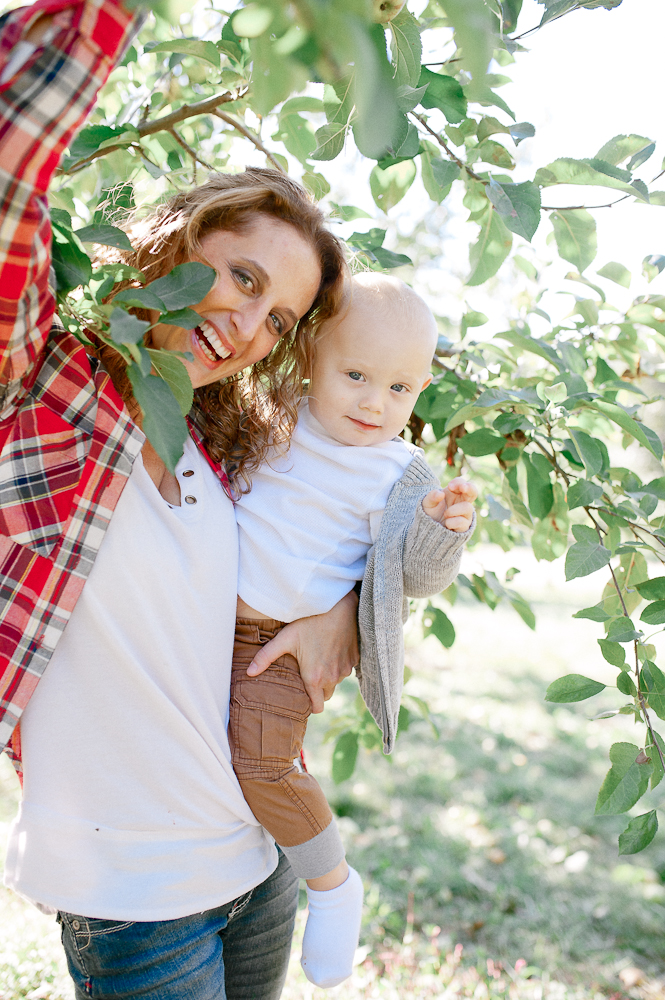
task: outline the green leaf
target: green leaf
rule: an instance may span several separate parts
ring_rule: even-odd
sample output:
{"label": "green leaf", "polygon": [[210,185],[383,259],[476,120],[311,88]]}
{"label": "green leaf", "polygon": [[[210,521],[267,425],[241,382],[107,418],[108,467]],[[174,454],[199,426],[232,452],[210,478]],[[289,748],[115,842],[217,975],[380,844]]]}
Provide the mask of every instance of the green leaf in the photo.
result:
{"label": "green leaf", "polygon": [[567,490],[567,500],[569,511],[579,507],[592,505],[601,498],[603,491],[601,487],[584,479],[579,479]]}
{"label": "green leaf", "polygon": [[460,176],[460,168],[452,161],[442,159],[436,147],[427,140],[421,143],[421,152],[420,156],[422,180],[426,191],[430,198],[439,204],[448,196],[452,182]]}
{"label": "green leaf", "polygon": [[591,160],[579,160],[571,158],[561,158],[537,170],[534,181],[538,186],[550,186],[559,184],[590,185],[607,187],[633,195],[638,194],[628,181],[628,175],[621,171],[613,170],[611,164],[602,158],[598,158]]}
{"label": "green leaf", "polygon": [[[548,474],[551,468],[543,456],[531,456],[525,453],[522,456],[527,474],[527,483],[528,505],[532,515],[539,519],[545,518],[551,510],[554,500],[554,494],[552,485]],[[548,468],[543,467],[535,460],[542,457]]]}
{"label": "green leaf", "polygon": [[269,7],[256,3],[250,3],[233,16],[232,25],[236,35],[240,37],[255,38],[264,33],[270,25],[275,15]]}
{"label": "green leaf", "polygon": [[419,22],[405,7],[389,23],[390,30],[392,35],[391,48],[395,79],[398,85],[418,86],[421,69],[421,62],[422,46]]}
{"label": "green leaf", "polygon": [[653,731],[655,740],[657,745],[649,744],[646,748],[646,753],[652,757],[653,769],[651,777],[651,789],[653,790],[661,781],[665,775],[665,772],[659,751],[659,748],[665,758],[665,743],[659,733]]}
{"label": "green leaf", "polygon": [[119,137],[125,130],[123,127],[114,127],[102,125],[91,125],[84,128],[79,132],[70,146],[69,150],[70,156],[74,159],[81,159],[96,151],[100,147],[101,143],[110,139]]}
{"label": "green leaf", "polygon": [[603,453],[598,442],[587,433],[575,427],[571,427],[570,432],[575,446],[585,468],[589,478],[593,477],[602,471],[603,465]]}
{"label": "green leaf", "polygon": [[110,336],[117,344],[128,343],[136,344],[142,341],[145,334],[150,327],[150,323],[145,321],[140,320],[120,307],[115,307],[110,316]]}
{"label": "green leaf", "polygon": [[622,667],[625,662],[625,652],[622,646],[618,643],[604,639],[598,639],[597,641],[601,649],[604,659],[612,665],[618,667]]}
{"label": "green leaf", "polygon": [[621,264],[617,262],[609,262],[596,272],[600,276],[609,279],[623,287],[628,288],[631,282],[631,272]]}
{"label": "green leaf", "polygon": [[418,87],[427,85],[427,90],[421,101],[422,108],[430,109],[437,108],[443,112],[448,122],[453,123],[461,122],[467,115],[467,100],[460,84],[453,77],[433,72],[425,67],[422,67],[418,81]]}
{"label": "green leaf", "polygon": [[152,282],[147,287],[160,298],[167,310],[175,311],[201,302],[214,285],[217,277],[214,269],[199,262],[187,262],[177,266],[167,275]]}
{"label": "green leaf", "polygon": [[630,157],[634,156],[652,144],[651,140],[645,137],[633,134],[629,135],[621,134],[614,137],[610,140],[600,149],[596,155],[597,159],[604,160],[610,164],[617,165],[623,162]]}
{"label": "green leaf", "polygon": [[314,160],[325,161],[335,159],[343,150],[346,134],[347,125],[335,122],[324,125],[315,132],[317,146],[310,158]]}
{"label": "green leaf", "polygon": [[358,736],[356,732],[347,731],[340,736],[335,745],[332,758],[332,776],[335,784],[339,784],[351,777],[355,769],[358,752]]}
{"label": "green leaf", "polygon": [[63,293],[70,291],[79,286],[87,284],[92,277],[92,267],[90,259],[83,249],[77,237],[67,228],[60,226],[53,218],[52,223],[52,262],[56,277],[57,291]]}
{"label": "green leaf", "polygon": [[332,201],[331,204],[334,218],[339,218],[346,222],[350,221],[354,221],[360,218],[371,218],[370,214],[356,207],[347,205],[343,206],[339,205]]}
{"label": "green leaf", "polygon": [[198,313],[188,308],[184,308],[173,312],[166,312],[161,314],[159,320],[160,323],[181,327],[182,329],[191,330],[201,324],[204,320]]}
{"label": "green leaf", "polygon": [[493,454],[500,450],[506,443],[504,437],[495,433],[488,428],[482,428],[473,432],[469,433],[458,439],[458,445],[467,456],[478,457]]}
{"label": "green leaf", "polygon": [[576,266],[581,274],[594,260],[597,250],[596,222],[592,215],[584,209],[561,209],[551,214],[551,219],[558,251],[560,256]]}
{"label": "green leaf", "polygon": [[601,603],[592,607],[583,609],[575,613],[572,617],[579,619],[587,619],[598,622],[603,622],[609,620],[612,616],[606,613]]}
{"label": "green leaf", "polygon": [[665,623],[665,600],[657,600],[646,607],[640,616],[640,620],[651,625],[657,625]]}
{"label": "green leaf", "polygon": [[392,69],[387,60],[385,33],[381,25],[376,24],[367,29],[358,22],[353,33],[355,71],[353,94],[356,112],[352,125],[356,146],[363,155],[372,159],[380,159],[388,152],[395,153],[406,137],[409,123],[399,109],[397,101],[397,87],[392,77]]}
{"label": "green leaf", "polygon": [[556,680],[548,687],[545,697],[545,701],[557,703],[570,703],[585,700],[597,694],[604,689],[606,685],[579,674],[569,674]]}
{"label": "green leaf", "polygon": [[665,600],[665,576],[661,576],[644,581],[635,585],[638,592],[645,600],[654,601]]}
{"label": "green leaf", "polygon": [[512,245],[512,236],[493,206],[489,205],[483,216],[479,221],[481,226],[478,240],[470,248],[469,254],[471,267],[471,274],[465,283],[470,286],[482,284],[497,273],[501,265],[509,253]]}
{"label": "green leaf", "polygon": [[292,103],[287,101],[278,117],[279,129],[272,136],[273,140],[283,142],[287,150],[302,163],[305,163],[310,156],[318,148],[318,141],[311,123],[292,110],[284,111]]}
{"label": "green leaf", "polygon": [[122,290],[115,295],[113,302],[121,302],[126,303],[129,307],[145,309],[156,310],[161,313],[165,312],[166,308],[163,302],[154,292],[152,287],[140,288],[132,288],[131,287]]}
{"label": "green leaf", "polygon": [[193,405],[193,387],[185,366],[179,358],[172,353],[164,350],[146,349],[151,359],[152,365],[163,380],[167,383],[178,403],[183,416],[187,416]]}
{"label": "green leaf", "polygon": [[515,233],[530,241],[535,233],[540,221],[540,211],[541,201],[539,188],[531,182],[525,182],[518,184],[500,184],[492,179],[488,188],[488,196],[501,216],[507,227]]}
{"label": "green leaf", "polygon": [[649,705],[660,719],[665,719],[665,676],[654,662],[647,660],[644,664],[641,673],[641,683],[644,690],[648,692],[648,701]]}
{"label": "green leaf", "polygon": [[616,686],[619,691],[629,697],[633,697],[636,695],[637,691],[636,687],[629,673],[625,671],[621,671],[617,678]]}
{"label": "green leaf", "polygon": [[619,855],[629,855],[638,853],[647,847],[654,838],[658,828],[656,809],[631,819],[627,827],[619,836]]}
{"label": "green leaf", "polygon": [[177,463],[183,454],[184,444],[188,436],[188,430],[179,404],[170,388],[161,377],[150,374],[144,377],[135,363],[127,367],[135,398],[144,414],[142,428],[153,447],[165,464],[168,470],[173,474]]}
{"label": "green leaf", "polygon": [[217,68],[220,68],[220,55],[219,51],[213,42],[192,38],[178,38],[156,43],[147,43],[144,51],[161,52],[174,52],[202,60]]}
{"label": "green leaf", "polygon": [[412,263],[411,259],[405,255],[396,253],[381,247],[382,248],[376,248],[373,252],[377,262],[385,269],[390,269]]}
{"label": "green leaf", "polygon": [[321,201],[330,191],[330,185],[324,176],[318,172],[308,171],[304,171],[302,178],[302,182],[305,187],[312,195],[316,201]]}
{"label": "green leaf", "polygon": [[511,605],[530,629],[535,630],[536,626],[536,617],[531,607],[527,601],[519,595],[513,593],[509,598]]}
{"label": "green leaf", "polygon": [[612,766],[606,776],[599,792],[595,810],[596,815],[615,815],[625,812],[633,806],[646,791],[652,768],[650,764],[637,764],[635,760],[639,753],[639,748],[632,744],[620,742],[612,745],[609,756]]}
{"label": "green leaf", "polygon": [[371,193],[376,205],[386,213],[402,199],[414,181],[416,174],[416,168],[413,160],[406,160],[388,167],[383,171],[378,165],[372,169],[369,180]]}
{"label": "green leaf", "polygon": [[83,242],[89,242],[102,245],[111,246],[121,249],[130,251],[133,249],[130,241],[127,235],[123,230],[111,225],[90,225],[76,231],[76,236]]}
{"label": "green leaf", "polygon": [[662,456],[662,448],[660,451],[651,438],[645,432],[642,426],[621,408],[617,404],[601,399],[595,399],[588,405],[599,411],[613,421],[645,447],[659,460]]}
{"label": "green leaf", "polygon": [[607,636],[608,641],[619,643],[626,643],[640,638],[641,632],[636,631],[630,618],[623,615],[612,620],[609,626]]}
{"label": "green leaf", "polygon": [[442,610],[431,605],[425,609],[423,616],[424,629],[423,630],[425,637],[434,634],[444,647],[449,648],[455,643],[455,630],[453,625],[449,618]]}
{"label": "green leaf", "polygon": [[585,543],[576,543],[571,546],[566,554],[565,569],[566,581],[592,574],[608,564],[611,557],[610,551],[599,543]]}

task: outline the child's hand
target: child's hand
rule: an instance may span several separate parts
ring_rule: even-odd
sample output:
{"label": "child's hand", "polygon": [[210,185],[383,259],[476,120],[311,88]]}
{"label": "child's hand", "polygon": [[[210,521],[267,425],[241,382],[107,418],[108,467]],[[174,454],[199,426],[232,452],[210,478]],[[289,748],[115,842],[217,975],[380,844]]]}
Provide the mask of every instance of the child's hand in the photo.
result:
{"label": "child's hand", "polygon": [[424,512],[433,519],[455,532],[466,532],[471,525],[473,516],[473,502],[477,497],[478,491],[474,484],[459,477],[452,480],[445,489],[433,490],[423,499],[422,504]]}

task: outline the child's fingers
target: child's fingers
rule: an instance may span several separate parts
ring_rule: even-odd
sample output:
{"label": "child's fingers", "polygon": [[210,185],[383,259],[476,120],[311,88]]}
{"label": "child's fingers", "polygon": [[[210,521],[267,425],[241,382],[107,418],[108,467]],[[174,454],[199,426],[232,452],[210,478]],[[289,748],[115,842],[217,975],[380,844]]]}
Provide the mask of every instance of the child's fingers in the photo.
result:
{"label": "child's fingers", "polygon": [[422,505],[425,512],[431,516],[442,508],[445,510],[446,506],[446,492],[442,489],[434,489],[423,498]]}
{"label": "child's fingers", "polygon": [[459,498],[463,498],[472,503],[478,496],[478,490],[475,484],[460,477],[457,477],[447,484],[447,490],[454,494]]}
{"label": "child's fingers", "polygon": [[450,530],[459,531],[466,531],[469,527],[473,518],[473,505],[469,502],[458,502],[447,508],[444,517],[444,523]]}
{"label": "child's fingers", "polygon": [[450,530],[459,533],[464,533],[470,528],[471,521],[468,517],[446,517],[444,522],[446,527]]}

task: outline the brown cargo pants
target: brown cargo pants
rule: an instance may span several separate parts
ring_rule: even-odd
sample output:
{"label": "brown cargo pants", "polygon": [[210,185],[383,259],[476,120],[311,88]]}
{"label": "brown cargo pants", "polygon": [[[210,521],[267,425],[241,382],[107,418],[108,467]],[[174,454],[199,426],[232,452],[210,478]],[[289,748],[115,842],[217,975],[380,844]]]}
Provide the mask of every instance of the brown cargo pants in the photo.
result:
{"label": "brown cargo pants", "polygon": [[295,873],[301,878],[316,878],[333,870],[344,857],[344,850],[328,803],[317,781],[293,762],[300,756],[310,709],[310,702],[294,656],[284,655],[258,677],[248,677],[246,672],[258,649],[276,636],[284,624],[271,619],[256,620],[239,618],[236,625],[231,684],[229,738],[233,766],[244,796],[256,818],[274,838],[288,858]]}

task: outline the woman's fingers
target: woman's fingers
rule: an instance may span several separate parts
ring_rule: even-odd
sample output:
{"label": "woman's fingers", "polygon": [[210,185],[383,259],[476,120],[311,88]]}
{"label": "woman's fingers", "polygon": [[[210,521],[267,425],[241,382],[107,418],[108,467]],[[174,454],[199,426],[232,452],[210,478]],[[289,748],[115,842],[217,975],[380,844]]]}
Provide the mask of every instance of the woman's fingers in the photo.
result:
{"label": "woman's fingers", "polygon": [[359,659],[357,636],[357,595],[352,591],[325,614],[299,620],[285,626],[276,637],[266,644],[257,654],[246,672],[250,677],[259,675],[281,656],[289,653],[297,659],[304,685],[310,698],[313,713],[319,713],[323,711],[325,701],[330,699],[338,683],[352,672]]}

